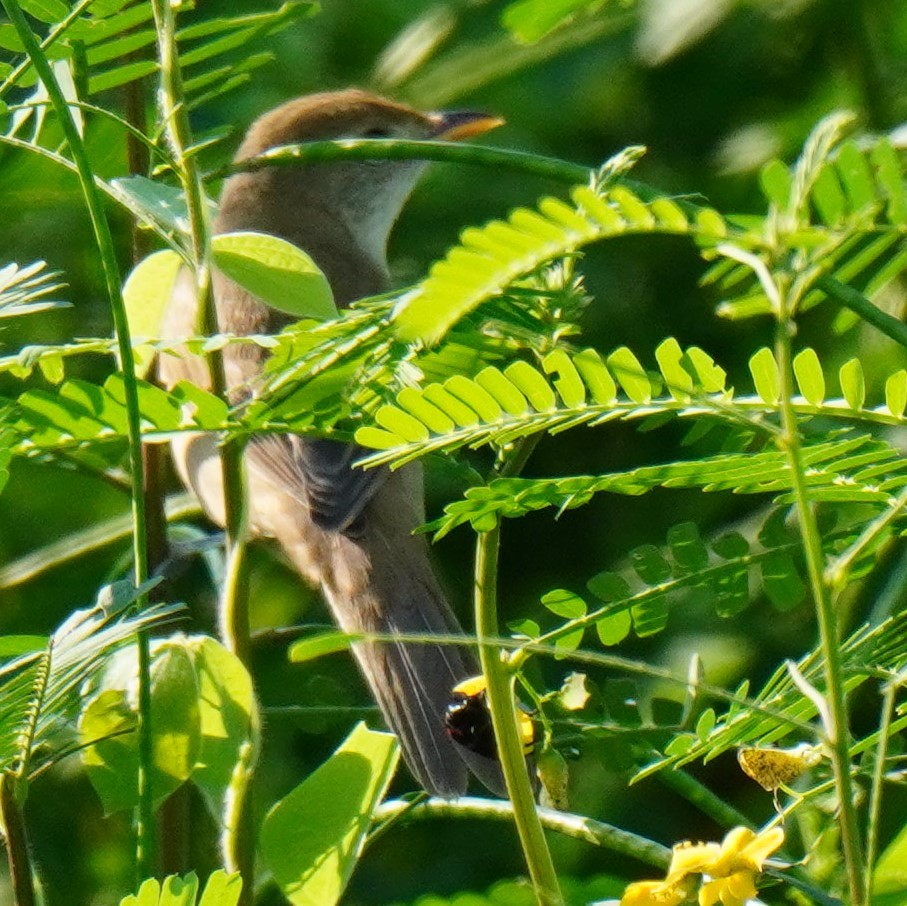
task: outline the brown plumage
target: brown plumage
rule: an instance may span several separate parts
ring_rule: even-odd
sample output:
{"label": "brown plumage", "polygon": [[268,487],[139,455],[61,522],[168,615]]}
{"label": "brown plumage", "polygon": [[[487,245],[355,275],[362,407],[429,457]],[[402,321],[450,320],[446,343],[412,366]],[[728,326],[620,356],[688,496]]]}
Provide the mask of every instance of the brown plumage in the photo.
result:
{"label": "brown plumage", "polygon": [[[275,538],[301,575],[321,589],[339,627],[351,633],[461,633],[430,567],[426,542],[411,531],[424,520],[421,467],[413,464],[395,472],[352,470],[357,448],[332,442],[272,435],[252,440],[246,455],[251,524],[256,535]],[[277,235],[306,250],[327,275],[339,305],[387,290],[389,281],[385,252],[388,233],[424,165],[419,162],[353,161],[271,168],[233,176],[225,184],[215,231],[255,230]],[[497,765],[452,743],[444,730],[443,715],[453,687],[477,670],[473,659],[463,646],[360,642],[354,653],[390,728],[400,737],[406,762],[420,783],[433,794],[451,798],[465,791],[467,776],[464,758],[487,785],[499,792],[503,787]],[[241,160],[279,145],[311,140],[379,136],[419,139],[476,133],[494,124],[491,118],[465,114],[426,114],[358,90],[300,97],[262,116],[250,129],[236,157]],[[223,524],[223,504],[215,437],[200,435],[173,442],[174,459],[184,482],[195,491],[211,518]],[[231,281],[215,273],[214,286],[219,330],[235,334],[272,333],[282,328],[289,318],[269,308]],[[262,367],[265,351],[251,345],[225,349],[225,371],[234,401],[241,399]],[[193,335],[196,312],[189,280],[177,290],[165,320],[165,337],[177,338]],[[168,387],[185,378],[205,386],[209,382],[204,362],[187,354],[162,357],[161,375]]]}

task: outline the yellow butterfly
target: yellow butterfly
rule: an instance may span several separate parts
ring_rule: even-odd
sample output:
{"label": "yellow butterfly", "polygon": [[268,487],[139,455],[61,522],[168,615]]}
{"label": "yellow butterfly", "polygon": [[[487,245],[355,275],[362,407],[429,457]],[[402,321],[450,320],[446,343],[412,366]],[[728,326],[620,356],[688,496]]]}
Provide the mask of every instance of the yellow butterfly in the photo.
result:
{"label": "yellow butterfly", "polygon": [[819,747],[803,744],[789,749],[780,749],[768,747],[752,747],[738,749],[738,761],[743,772],[757,782],[767,791],[776,791],[781,787],[795,780],[808,769],[821,761],[822,755]]}

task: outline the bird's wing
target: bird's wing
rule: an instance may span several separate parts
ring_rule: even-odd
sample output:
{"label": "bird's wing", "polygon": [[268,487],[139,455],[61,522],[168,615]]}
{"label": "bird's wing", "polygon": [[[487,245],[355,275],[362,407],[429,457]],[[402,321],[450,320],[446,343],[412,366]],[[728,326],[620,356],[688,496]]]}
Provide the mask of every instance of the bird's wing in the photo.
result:
{"label": "bird's wing", "polygon": [[258,471],[308,507],[312,519],[321,529],[344,532],[348,531],[389,475],[386,467],[369,470],[353,467],[354,462],[369,452],[361,446],[337,441],[275,434],[257,437],[248,445],[247,460],[249,468]]}

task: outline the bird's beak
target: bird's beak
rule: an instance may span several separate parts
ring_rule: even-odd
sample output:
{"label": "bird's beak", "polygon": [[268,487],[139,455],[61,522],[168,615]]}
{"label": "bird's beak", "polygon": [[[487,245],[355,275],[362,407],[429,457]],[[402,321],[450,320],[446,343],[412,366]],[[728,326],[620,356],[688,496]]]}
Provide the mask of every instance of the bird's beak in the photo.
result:
{"label": "bird's beak", "polygon": [[506,120],[483,112],[465,111],[437,112],[429,115],[435,127],[431,138],[449,141],[464,141],[483,134],[504,124]]}

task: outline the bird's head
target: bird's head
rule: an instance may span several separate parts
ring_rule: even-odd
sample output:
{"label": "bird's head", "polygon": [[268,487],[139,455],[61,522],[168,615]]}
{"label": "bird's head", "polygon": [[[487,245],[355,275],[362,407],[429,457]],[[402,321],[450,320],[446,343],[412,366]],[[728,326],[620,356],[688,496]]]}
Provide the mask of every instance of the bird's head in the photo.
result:
{"label": "bird's head", "polygon": [[[275,166],[233,177],[226,185],[218,227],[219,231],[251,229],[273,232],[318,255],[319,237],[345,234],[369,260],[383,264],[388,233],[426,163],[420,161],[354,160],[338,162]],[[276,147],[314,141],[371,138],[462,140],[484,132],[503,122],[489,115],[469,112],[427,113],[357,89],[304,96],[286,103],[263,115],[252,125],[237,154],[237,161],[250,158]]]}

